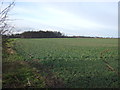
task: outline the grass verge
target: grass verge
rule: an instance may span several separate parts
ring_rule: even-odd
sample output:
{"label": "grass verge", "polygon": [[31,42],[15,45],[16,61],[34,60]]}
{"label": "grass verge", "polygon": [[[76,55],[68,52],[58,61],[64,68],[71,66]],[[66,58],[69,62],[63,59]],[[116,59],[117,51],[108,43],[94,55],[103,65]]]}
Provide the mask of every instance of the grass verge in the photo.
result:
{"label": "grass verge", "polygon": [[10,42],[6,44],[6,47],[4,51],[3,52],[2,68],[3,73],[2,76],[3,80],[2,78],[2,84],[3,86],[1,87],[6,88],[45,88],[45,83],[44,79],[40,74],[39,72],[38,74],[36,68],[31,67],[27,62],[23,61],[23,58],[19,55],[12,49],[14,40],[10,40],[12,41],[8,41]]}

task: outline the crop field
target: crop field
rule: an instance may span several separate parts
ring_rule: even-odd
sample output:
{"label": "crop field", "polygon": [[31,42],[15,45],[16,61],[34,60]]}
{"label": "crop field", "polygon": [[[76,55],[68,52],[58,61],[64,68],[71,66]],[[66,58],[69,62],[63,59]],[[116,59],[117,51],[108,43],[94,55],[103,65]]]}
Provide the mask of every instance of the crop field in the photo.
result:
{"label": "crop field", "polygon": [[63,87],[74,88],[111,88],[118,87],[118,39],[112,39],[84,38],[46,38],[42,39],[16,39],[15,45],[14,49],[18,52],[17,53],[23,57],[25,61],[31,63],[31,66],[36,68],[40,71],[41,75],[48,77],[49,76],[54,76],[55,81],[57,82],[57,80],[62,81],[57,84],[61,84]]}

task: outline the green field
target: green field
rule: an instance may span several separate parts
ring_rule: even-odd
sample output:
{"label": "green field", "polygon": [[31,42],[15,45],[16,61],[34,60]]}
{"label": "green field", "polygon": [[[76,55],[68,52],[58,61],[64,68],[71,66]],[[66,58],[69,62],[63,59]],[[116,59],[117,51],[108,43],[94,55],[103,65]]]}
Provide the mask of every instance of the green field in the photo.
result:
{"label": "green field", "polygon": [[[88,38],[46,38],[42,39],[16,39],[15,45],[14,49],[18,52],[17,53],[23,57],[25,61],[30,63],[32,67],[33,67],[37,68],[40,72],[40,74],[47,77],[51,77],[54,76],[54,79],[58,84],[64,86],[62,87],[77,88],[111,88],[118,87],[118,74],[117,76],[118,68],[118,39],[106,39]],[[58,83],[57,80],[61,82]]]}

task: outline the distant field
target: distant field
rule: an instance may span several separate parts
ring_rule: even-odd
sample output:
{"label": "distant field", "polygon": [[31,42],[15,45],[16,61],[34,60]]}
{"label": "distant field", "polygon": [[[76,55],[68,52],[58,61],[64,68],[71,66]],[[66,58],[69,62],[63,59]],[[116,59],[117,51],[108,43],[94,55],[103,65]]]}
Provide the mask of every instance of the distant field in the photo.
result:
{"label": "distant field", "polygon": [[116,39],[104,39],[86,38],[48,38],[44,39],[17,39],[15,45],[15,49],[22,57],[23,55],[24,60],[30,62],[32,66],[37,68],[39,70],[44,67],[45,69],[46,67],[47,71],[45,70],[39,73],[43,74],[41,75],[49,76],[49,73],[51,73],[55,76],[61,80],[64,87],[75,88],[95,88],[104,87],[102,88],[109,87],[107,88],[114,87],[118,87],[118,77],[117,73],[118,69],[118,40]]}

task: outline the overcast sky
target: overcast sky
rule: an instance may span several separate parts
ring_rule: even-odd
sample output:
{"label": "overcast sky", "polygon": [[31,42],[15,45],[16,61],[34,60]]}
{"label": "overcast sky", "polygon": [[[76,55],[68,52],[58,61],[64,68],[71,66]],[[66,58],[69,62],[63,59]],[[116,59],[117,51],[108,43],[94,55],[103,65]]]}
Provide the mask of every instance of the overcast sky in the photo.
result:
{"label": "overcast sky", "polygon": [[20,31],[21,32],[27,30],[45,30],[58,31],[62,32],[67,35],[74,35],[89,36],[93,36],[112,37],[117,37],[118,35],[118,3],[116,2],[16,2],[16,4],[14,8],[12,9],[10,18],[16,19],[18,20],[13,21],[13,23]]}

